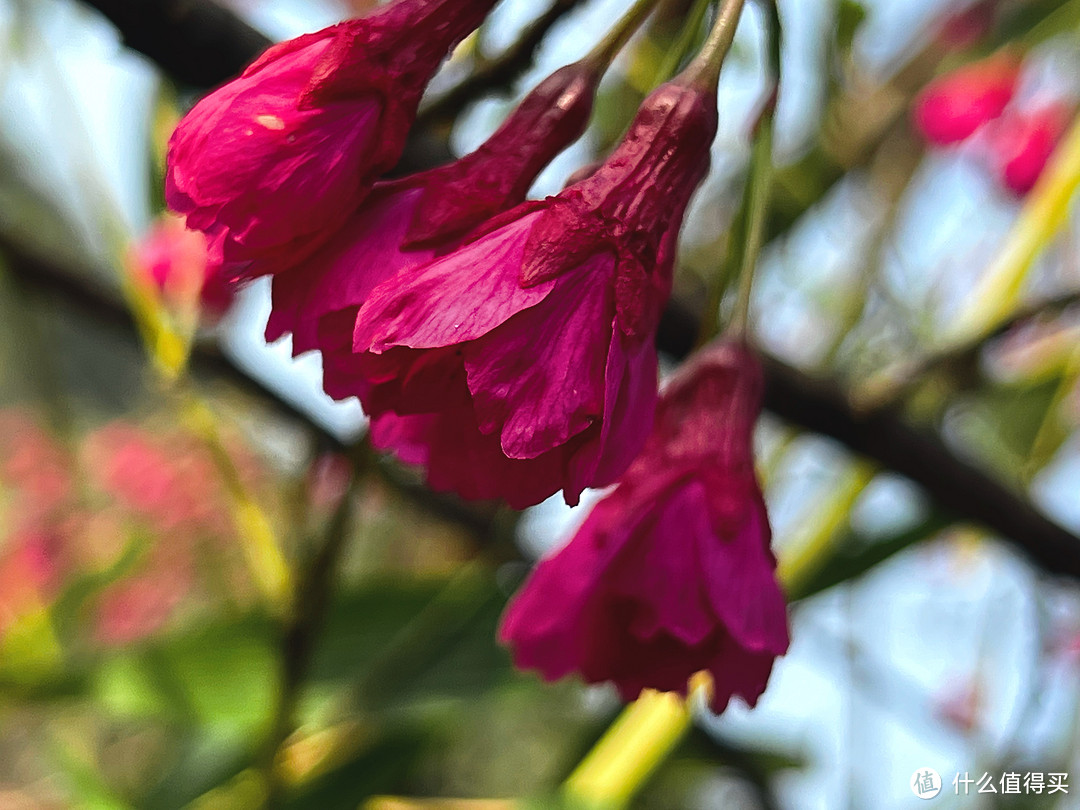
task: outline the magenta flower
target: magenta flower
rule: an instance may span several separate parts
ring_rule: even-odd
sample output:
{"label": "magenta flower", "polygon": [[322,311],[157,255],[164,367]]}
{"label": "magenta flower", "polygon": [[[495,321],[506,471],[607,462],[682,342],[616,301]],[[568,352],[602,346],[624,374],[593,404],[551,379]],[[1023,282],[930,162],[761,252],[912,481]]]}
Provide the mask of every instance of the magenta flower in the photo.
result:
{"label": "magenta flower", "polygon": [[323,367],[326,391],[345,398],[355,393],[350,371],[354,325],[359,308],[378,284],[410,268],[416,268],[459,246],[467,232],[523,200],[538,171],[585,131],[600,71],[585,61],[559,69],[528,94],[495,134],[474,152],[449,165],[398,180],[379,183],[328,242],[299,267],[276,275],[273,281],[273,307],[265,336],[272,341],[291,331],[294,354],[320,348],[328,359]]}
{"label": "magenta flower", "polygon": [[1020,65],[1011,53],[1002,53],[962,67],[933,81],[922,90],[915,101],[913,116],[916,127],[928,142],[937,145],[947,145],[965,140],[984,124],[999,116],[1015,93]]}
{"label": "magenta flower", "polygon": [[686,693],[689,677],[707,669],[713,677],[712,709],[720,712],[736,694],[753,706],[765,687],[775,658],[786,651],[789,641],[784,598],[775,579],[768,520],[753,468],[752,432],[761,404],[762,374],[758,361],[744,346],[728,343],[707,350],[672,380],[662,396],[647,445],[613,492],[599,502],[566,547],[538,565],[505,612],[499,638],[510,647],[517,666],[539,670],[547,680],[577,672],[589,683],[612,681],[627,701],[646,688]]}
{"label": "magenta flower", "polygon": [[[527,496],[515,483],[516,476],[485,480],[483,497],[501,497],[520,505],[564,488],[567,503],[576,503],[583,488],[608,484],[626,468],[644,441],[656,399],[655,329],[670,290],[675,241],[686,205],[707,169],[717,116],[715,93],[676,80],[657,89],[643,104],[622,143],[596,172],[546,200],[526,203],[490,221],[463,246],[410,273],[379,285],[357,316],[350,375],[368,414],[430,415],[424,422],[430,465],[451,444],[464,459],[486,456],[493,445],[532,482]],[[462,463],[459,474],[447,469],[446,488],[472,492],[478,473]]]}
{"label": "magenta flower", "polygon": [[234,296],[234,290],[217,271],[217,266],[209,257],[206,239],[202,233],[187,229],[179,218],[165,216],[155,222],[145,236],[133,246],[130,257],[135,272],[159,289],[166,303],[180,307],[197,301],[205,314],[213,318],[222,316],[231,304]]}
{"label": "magenta flower", "polygon": [[1024,196],[1033,188],[1069,125],[1073,112],[1069,105],[1059,102],[1028,111],[1010,110],[989,127],[985,148],[994,170],[1002,184],[1017,196]]}
{"label": "magenta flower", "polygon": [[165,193],[170,207],[187,217],[189,227],[206,232],[230,280],[273,272],[295,265],[348,216],[379,176],[392,167],[400,156],[424,88],[449,50],[481,21],[495,0],[399,0],[363,18],[349,21],[271,47],[239,77],[203,98],[180,123],[170,140]]}

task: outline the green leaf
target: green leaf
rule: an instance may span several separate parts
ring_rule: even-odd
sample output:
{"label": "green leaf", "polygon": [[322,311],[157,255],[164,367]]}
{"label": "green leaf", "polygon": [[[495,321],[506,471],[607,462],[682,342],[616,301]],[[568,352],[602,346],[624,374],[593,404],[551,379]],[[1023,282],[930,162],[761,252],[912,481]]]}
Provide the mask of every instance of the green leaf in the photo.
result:
{"label": "green leaf", "polygon": [[397,730],[383,735],[372,745],[366,746],[331,770],[294,791],[284,802],[284,810],[355,810],[364,799],[376,794],[394,792],[400,789],[404,778],[414,766],[423,748],[423,736],[407,731]]}
{"label": "green leaf", "polygon": [[866,10],[863,4],[854,0],[841,0],[837,9],[836,32],[836,42],[841,51],[845,53],[850,52],[855,37],[867,14]]}
{"label": "green leaf", "polygon": [[788,593],[789,600],[794,601],[806,598],[836,585],[857,578],[888,559],[949,526],[953,521],[943,513],[935,513],[917,525],[886,538],[870,542],[852,533],[833,544],[828,555],[821,562],[814,573],[799,586],[798,590]]}

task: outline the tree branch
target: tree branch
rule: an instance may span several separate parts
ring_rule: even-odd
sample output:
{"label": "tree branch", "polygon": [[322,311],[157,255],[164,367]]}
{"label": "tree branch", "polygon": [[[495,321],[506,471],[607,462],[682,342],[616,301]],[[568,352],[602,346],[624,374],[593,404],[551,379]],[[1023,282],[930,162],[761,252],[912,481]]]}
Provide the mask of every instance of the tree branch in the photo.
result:
{"label": "tree branch", "polygon": [[473,72],[470,76],[423,108],[417,120],[418,124],[425,127],[444,124],[460,112],[467,104],[488,92],[507,88],[532,65],[538,48],[556,23],[581,4],[582,0],[555,0],[548,10],[529,25],[515,42],[500,55]]}
{"label": "tree branch", "polygon": [[[978,523],[1014,544],[1048,571],[1080,579],[1080,539],[1043,516],[1030,503],[954,453],[936,436],[907,425],[896,410],[885,408],[862,412],[855,410],[839,388],[812,378],[774,359],[766,358],[765,408],[794,425],[831,437],[852,450],[910,478],[957,518]],[[16,246],[0,240],[9,271],[27,286],[66,301],[137,338],[134,323],[124,307],[102,291]],[[335,437],[211,347],[198,344],[192,357],[194,371],[225,379],[271,402],[283,413],[309,426],[327,445],[346,450]],[[402,491],[429,510],[485,536],[496,530],[492,515],[452,498],[444,498],[416,485],[406,485]],[[681,359],[692,350],[697,332],[696,316],[674,302],[663,319],[658,341],[662,350]]]}
{"label": "tree branch", "polygon": [[[24,287],[57,302],[69,305],[106,327],[118,331],[137,343],[141,338],[131,314],[114,293],[87,280],[89,272],[80,277],[12,243],[5,237],[0,237],[0,256],[3,260],[3,268]],[[295,406],[237,366],[213,344],[197,341],[191,354],[191,369],[198,378],[224,381],[245,393],[270,404],[277,413],[308,428],[323,448],[349,454],[354,450],[313,420],[310,415]],[[451,496],[435,493],[385,463],[375,467],[385,480],[408,499],[436,517],[461,526],[479,538],[491,537],[501,532],[495,508],[488,504],[469,504]]]}
{"label": "tree branch", "polygon": [[236,15],[211,0],[84,0],[88,4],[104,14],[117,28],[127,46],[147,56],[178,81],[199,88],[215,86],[236,75],[257,55],[271,44],[270,40],[247,24]]}
{"label": "tree branch", "polygon": [[[765,357],[766,386],[764,402],[766,409],[793,425],[833,438],[855,453],[874,460],[920,485],[940,506],[960,519],[978,523],[1017,546],[1039,565],[1051,572],[1080,578],[1080,539],[1041,514],[1025,499],[968,462],[957,457],[938,436],[907,424],[895,406],[858,411],[838,387],[811,377],[775,359]],[[665,313],[657,340],[660,348],[680,360],[693,349],[698,319],[689,309],[673,301]]]}

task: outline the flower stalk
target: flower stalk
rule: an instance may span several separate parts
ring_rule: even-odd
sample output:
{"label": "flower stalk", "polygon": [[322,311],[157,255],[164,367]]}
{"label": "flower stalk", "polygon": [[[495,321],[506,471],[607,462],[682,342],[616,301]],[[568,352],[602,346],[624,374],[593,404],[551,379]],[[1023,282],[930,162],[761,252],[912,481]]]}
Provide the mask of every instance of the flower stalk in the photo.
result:
{"label": "flower stalk", "polygon": [[650,691],[626,708],[566,782],[562,791],[570,806],[584,810],[616,810],[625,806],[645,780],[681,739],[690,726],[691,715],[686,701],[676,694]]}
{"label": "flower stalk", "polygon": [[744,0],[722,0],[711,30],[700,51],[685,71],[685,75],[688,81],[705,90],[716,91],[723,62],[732,44],[744,4]]}
{"label": "flower stalk", "polygon": [[[778,94],[781,64],[781,43],[779,15],[774,0],[763,0],[761,5],[766,17],[767,57],[773,80],[773,87],[754,125],[749,170],[742,204],[733,229],[728,266],[737,269],[739,281],[735,302],[727,332],[732,339],[744,339],[747,333],[753,280],[761,250],[764,245],[767,216],[774,170],[772,158],[775,110]],[[720,310],[729,274],[723,273],[713,279],[698,346],[703,346],[715,337],[719,329]]]}
{"label": "flower stalk", "polygon": [[638,0],[583,60],[599,71],[605,70],[658,4],[659,0]]}
{"label": "flower stalk", "polygon": [[659,80],[666,81],[674,76],[698,40],[699,33],[702,29],[708,9],[712,4],[712,0],[695,0],[694,4],[685,18],[682,29],[675,44],[670,48],[658,72]]}

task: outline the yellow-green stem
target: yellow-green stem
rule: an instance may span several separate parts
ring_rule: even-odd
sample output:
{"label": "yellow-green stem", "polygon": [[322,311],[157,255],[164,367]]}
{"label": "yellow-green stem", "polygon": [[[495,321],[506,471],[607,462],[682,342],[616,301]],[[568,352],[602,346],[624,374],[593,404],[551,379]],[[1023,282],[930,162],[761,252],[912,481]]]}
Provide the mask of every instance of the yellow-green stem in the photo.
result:
{"label": "yellow-green stem", "polygon": [[744,0],[721,0],[718,12],[709,35],[698,54],[682,74],[688,81],[704,89],[713,91],[717,89],[720,71],[724,60],[732,44],[744,4]]}
{"label": "yellow-green stem", "polygon": [[704,22],[707,11],[712,4],[713,0],[695,0],[694,4],[686,18],[677,40],[668,52],[658,72],[658,81],[666,81],[673,77],[694,46]]}
{"label": "yellow-green stem", "polygon": [[[736,337],[745,337],[747,332],[753,279],[764,240],[766,218],[773,172],[772,156],[773,138],[772,112],[768,111],[762,118],[753,146],[747,203],[748,207],[745,240],[739,270],[739,283],[736,301],[729,327],[730,333]],[[714,329],[718,319],[715,313],[711,313],[712,319],[709,325]]]}
{"label": "yellow-green stem", "polygon": [[1077,118],[1057,148],[1024,205],[1017,220],[995,260],[978,284],[949,334],[949,343],[963,343],[985,335],[1006,319],[1016,307],[1024,282],[1036,259],[1054,238],[1068,217],[1073,196],[1080,185],[1080,118]]}
{"label": "yellow-green stem", "polygon": [[[762,6],[765,12],[768,62],[774,85],[754,128],[749,170],[740,211],[732,230],[733,235],[729,244],[727,267],[737,269],[739,281],[737,296],[728,331],[733,338],[744,339],[747,333],[753,280],[763,243],[774,168],[772,158],[775,107],[780,81],[781,57],[780,21],[775,2],[762,0]],[[714,338],[719,328],[721,302],[731,276],[730,271],[713,277],[697,345],[702,346]]]}
{"label": "yellow-green stem", "polygon": [[592,64],[595,69],[602,71],[606,68],[655,8],[660,0],[638,0],[607,35],[583,60]]}
{"label": "yellow-green stem", "polygon": [[690,725],[691,717],[686,702],[678,694],[649,691],[628,706],[564,784],[564,794],[571,807],[586,810],[617,810],[624,807],[652,771],[673,749]]}

